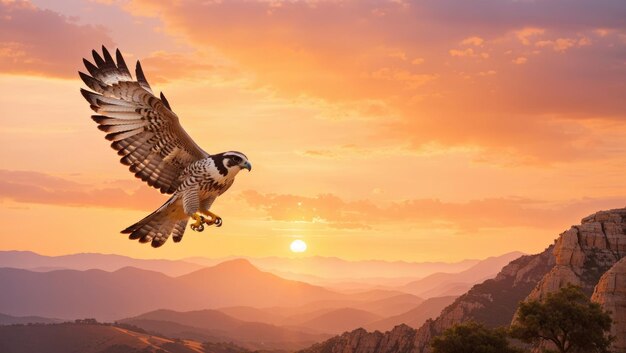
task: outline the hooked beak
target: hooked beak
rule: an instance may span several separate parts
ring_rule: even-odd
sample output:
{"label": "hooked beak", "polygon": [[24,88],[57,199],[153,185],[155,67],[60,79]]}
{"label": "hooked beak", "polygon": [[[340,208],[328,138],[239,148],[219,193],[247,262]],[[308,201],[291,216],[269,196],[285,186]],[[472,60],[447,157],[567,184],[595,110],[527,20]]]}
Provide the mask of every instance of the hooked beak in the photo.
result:
{"label": "hooked beak", "polygon": [[251,171],[251,166],[250,162],[246,162],[242,167],[242,169],[248,169],[246,170]]}

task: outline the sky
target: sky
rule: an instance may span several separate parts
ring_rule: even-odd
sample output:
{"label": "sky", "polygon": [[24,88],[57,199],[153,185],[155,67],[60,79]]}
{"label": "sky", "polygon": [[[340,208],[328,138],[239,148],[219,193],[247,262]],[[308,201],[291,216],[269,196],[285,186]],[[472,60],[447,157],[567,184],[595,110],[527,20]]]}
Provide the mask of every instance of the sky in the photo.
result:
{"label": "sky", "polygon": [[[560,233],[596,210],[626,207],[626,3],[622,0],[374,0],[212,0],[67,0],[0,1],[0,224],[0,250],[29,250],[49,255],[83,252],[113,253],[143,258],[165,258],[242,256],[334,256],[352,260],[454,261],[492,256],[515,250],[532,254],[544,250]],[[158,250],[129,240],[118,232],[161,205],[168,197],[133,178],[89,118],[92,112],[79,93],[82,59],[101,46],[121,49],[128,63],[139,59],[153,90],[164,92],[186,131],[210,154],[236,149],[248,155],[254,171],[238,175],[235,185],[211,207],[224,219],[224,226],[197,233],[188,229],[181,243],[168,242]],[[289,244],[295,239],[303,239],[309,247],[305,253],[291,254]]]}

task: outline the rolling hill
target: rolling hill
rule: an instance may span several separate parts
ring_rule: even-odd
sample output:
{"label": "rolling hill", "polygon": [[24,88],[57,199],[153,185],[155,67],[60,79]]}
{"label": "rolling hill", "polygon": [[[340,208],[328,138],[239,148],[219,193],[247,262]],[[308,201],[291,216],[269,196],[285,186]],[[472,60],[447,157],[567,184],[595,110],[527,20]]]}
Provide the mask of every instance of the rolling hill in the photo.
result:
{"label": "rolling hill", "polygon": [[200,342],[174,340],[109,325],[91,324],[61,323],[63,324],[40,325],[26,325],[0,326],[0,352],[7,353],[66,353],[71,352],[92,353],[205,353]]}
{"label": "rolling hill", "polygon": [[331,335],[305,333],[294,329],[285,328],[265,323],[241,321],[216,310],[207,310],[184,312],[179,312],[168,310],[158,310],[130,318],[121,320],[119,322],[136,326],[151,332],[157,332],[170,337],[182,338],[213,342],[234,342],[238,345],[251,349],[297,349],[305,347],[317,341],[330,337]]}
{"label": "rolling hill", "polygon": [[3,314],[0,314],[0,325],[4,325],[27,324],[33,324],[38,323],[42,324],[59,323],[63,321],[61,320],[52,318],[48,318],[36,316],[28,316],[20,317]]}

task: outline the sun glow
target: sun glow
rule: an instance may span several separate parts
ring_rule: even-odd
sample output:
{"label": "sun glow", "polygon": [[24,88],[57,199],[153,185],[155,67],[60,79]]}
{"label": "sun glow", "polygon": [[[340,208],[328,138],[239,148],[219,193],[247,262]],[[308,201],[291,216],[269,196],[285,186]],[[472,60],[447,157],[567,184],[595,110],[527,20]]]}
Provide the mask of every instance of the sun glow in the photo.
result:
{"label": "sun glow", "polygon": [[292,252],[297,253],[305,252],[307,249],[307,245],[304,241],[300,239],[296,239],[290,244],[290,248]]}

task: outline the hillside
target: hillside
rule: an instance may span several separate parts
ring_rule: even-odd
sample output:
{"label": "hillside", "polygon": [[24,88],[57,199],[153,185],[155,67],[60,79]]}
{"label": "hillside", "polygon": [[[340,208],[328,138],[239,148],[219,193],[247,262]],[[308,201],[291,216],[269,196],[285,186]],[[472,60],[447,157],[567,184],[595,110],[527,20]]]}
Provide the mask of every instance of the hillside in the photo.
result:
{"label": "hillside", "polygon": [[506,265],[525,254],[518,252],[512,252],[496,257],[491,257],[481,261],[466,270],[456,273],[435,273],[419,280],[413,281],[399,288],[401,290],[425,298],[463,294],[475,284],[493,277]]}
{"label": "hillside", "polygon": [[457,296],[448,296],[442,297],[429,298],[409,311],[362,326],[368,330],[377,330],[382,332],[390,330],[394,327],[403,324],[407,325],[413,328],[418,328],[429,319],[438,317],[444,308],[453,303]]}
{"label": "hillside", "polygon": [[296,330],[263,323],[241,321],[216,310],[207,310],[184,312],[179,312],[168,310],[158,310],[131,318],[120,320],[121,323],[136,326],[151,332],[163,334],[169,337],[189,339],[212,342],[233,342],[240,346],[252,349],[297,349],[305,347],[317,341],[330,337],[330,335],[312,334]]}
{"label": "hillside", "polygon": [[351,308],[341,308],[328,311],[310,319],[299,322],[292,322],[294,326],[307,328],[315,331],[336,334],[356,328],[381,319],[382,317],[373,313],[363,310]]}
{"label": "hillside", "polygon": [[7,353],[67,353],[71,352],[90,353],[204,353],[201,343],[190,341],[179,341],[151,335],[114,326],[98,324],[85,324],[63,323],[47,325],[24,325],[0,326],[0,352]]}

